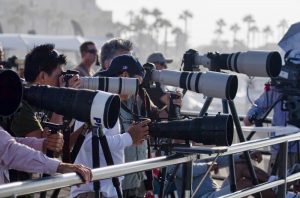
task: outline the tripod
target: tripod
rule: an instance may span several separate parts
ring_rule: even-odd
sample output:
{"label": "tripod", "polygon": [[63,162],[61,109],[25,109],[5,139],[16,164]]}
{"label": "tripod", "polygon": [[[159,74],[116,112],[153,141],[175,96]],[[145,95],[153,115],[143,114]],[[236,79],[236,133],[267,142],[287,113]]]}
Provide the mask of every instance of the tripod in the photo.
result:
{"label": "tripod", "polygon": [[[245,142],[246,140],[243,134],[238,115],[235,106],[234,102],[230,100],[224,100],[223,98],[222,102],[223,110],[224,113],[229,113],[228,108],[228,104],[233,118],[234,123],[236,127],[237,134],[240,142]],[[235,192],[237,188],[236,185],[236,179],[234,167],[234,160],[233,155],[230,155],[229,160],[230,183],[231,191]],[[253,185],[257,185],[258,184],[258,180],[252,164],[250,156],[249,151],[244,151],[243,153],[245,157],[246,162],[251,176]],[[213,99],[212,97],[208,97],[205,102],[200,112],[199,116],[203,116],[207,111]],[[261,197],[260,193],[256,194],[255,193],[255,197]]]}

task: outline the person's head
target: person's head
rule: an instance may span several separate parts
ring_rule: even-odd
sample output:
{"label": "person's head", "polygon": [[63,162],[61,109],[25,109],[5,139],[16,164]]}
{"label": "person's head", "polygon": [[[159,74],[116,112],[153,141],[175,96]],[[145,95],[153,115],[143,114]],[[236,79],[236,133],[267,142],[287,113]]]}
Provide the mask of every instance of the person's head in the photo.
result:
{"label": "person's head", "polygon": [[54,86],[59,86],[59,78],[62,72],[62,66],[66,64],[66,57],[63,55],[58,53],[54,48],[54,44],[44,44],[33,48],[25,57],[24,76],[26,81],[31,83]]}
{"label": "person's head", "polygon": [[110,40],[106,42],[105,42],[101,48],[101,52],[100,56],[102,68],[105,70],[108,69],[108,68],[111,63],[113,58],[117,56],[127,54],[131,54],[131,52],[133,48],[133,43],[129,40],[127,40],[119,38],[114,38]]}
{"label": "person's head", "polygon": [[80,47],[80,51],[82,59],[82,63],[86,66],[90,67],[96,60],[97,58],[97,54],[98,52],[95,43],[91,41],[87,41],[83,43],[82,43]]}
{"label": "person's head", "polygon": [[[138,60],[133,57],[134,56],[128,55],[121,55],[112,59],[111,63],[108,69],[104,71],[98,73],[99,76],[110,77],[123,77],[138,78],[141,84],[145,74],[145,73],[144,69]],[[128,96],[121,96],[121,99],[127,99]]]}
{"label": "person's head", "polygon": [[165,58],[161,52],[155,52],[151,54],[150,54],[147,59],[147,63],[148,62],[155,64],[157,70],[167,69],[167,64],[171,63],[174,61],[171,59]]}

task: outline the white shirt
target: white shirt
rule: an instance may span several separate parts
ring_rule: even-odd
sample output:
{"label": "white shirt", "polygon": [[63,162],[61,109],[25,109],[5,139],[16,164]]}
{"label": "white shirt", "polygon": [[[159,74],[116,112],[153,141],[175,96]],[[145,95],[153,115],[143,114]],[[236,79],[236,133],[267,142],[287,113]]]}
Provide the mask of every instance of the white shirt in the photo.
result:
{"label": "white shirt", "polygon": [[[129,133],[120,134],[120,124],[118,120],[115,126],[111,129],[103,128],[103,132],[106,136],[109,147],[113,158],[114,164],[121,164],[125,162],[124,155],[124,151],[125,147],[132,145],[132,139]],[[78,164],[82,164],[86,166],[91,168],[93,167],[92,154],[92,134],[90,131],[86,136],[84,141],[74,163]],[[100,190],[105,197],[110,197],[117,196],[117,193],[111,179],[100,180]],[[92,182],[88,184],[83,184],[79,186],[81,187],[73,186],[71,188],[71,197],[75,197],[79,194],[87,192],[94,192],[93,186]],[[100,167],[105,167],[107,165],[102,149],[101,145],[99,140]],[[75,130],[79,128],[83,123],[76,121],[75,126]],[[124,177],[119,177],[120,182]]]}

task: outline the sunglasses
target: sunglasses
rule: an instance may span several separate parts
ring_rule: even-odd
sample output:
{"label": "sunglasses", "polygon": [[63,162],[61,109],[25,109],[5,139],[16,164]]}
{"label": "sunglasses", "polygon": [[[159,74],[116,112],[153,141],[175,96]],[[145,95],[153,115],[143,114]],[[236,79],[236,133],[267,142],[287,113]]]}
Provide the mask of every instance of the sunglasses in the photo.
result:
{"label": "sunglasses", "polygon": [[87,52],[92,54],[96,54],[97,52],[97,50],[95,49],[88,49]]}

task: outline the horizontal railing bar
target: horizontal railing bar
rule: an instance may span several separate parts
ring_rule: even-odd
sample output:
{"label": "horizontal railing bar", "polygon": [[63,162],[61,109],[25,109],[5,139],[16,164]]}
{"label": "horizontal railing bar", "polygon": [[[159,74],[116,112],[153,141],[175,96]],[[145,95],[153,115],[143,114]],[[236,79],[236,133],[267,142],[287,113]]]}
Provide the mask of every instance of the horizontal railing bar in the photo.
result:
{"label": "horizontal railing bar", "polygon": [[247,188],[239,191],[233,192],[233,193],[222,196],[219,198],[237,198],[244,197],[260,192],[277,186],[281,185],[285,183],[285,181],[284,179],[280,179],[272,182],[260,184],[252,187],[251,188]]}
{"label": "horizontal railing bar", "polygon": [[[151,169],[161,167],[188,162],[196,159],[197,155],[190,152],[195,150],[195,153],[201,153],[200,150],[193,147],[191,148],[184,148],[185,150],[189,150],[189,155],[185,156],[178,154],[170,156],[165,156],[133,162],[95,169],[93,169],[93,180],[105,179],[113,177]],[[0,185],[0,197],[16,196],[38,192],[64,187],[81,183],[80,178],[74,173],[68,173],[51,177],[20,182],[16,182],[8,184]],[[221,155],[227,155],[242,152],[251,149],[255,149],[276,144],[298,140],[300,139],[300,133],[290,135],[254,140],[242,143],[235,144],[230,147],[219,149],[219,151],[226,151]],[[298,173],[287,177],[287,180],[280,180],[261,185],[263,184],[258,185],[254,188],[243,190],[237,195],[231,193],[230,197],[242,197],[248,195],[283,184],[286,181],[293,181],[300,178],[300,173]],[[206,152],[210,148],[205,148]],[[218,147],[214,147],[215,150]]]}
{"label": "horizontal railing bar", "polygon": [[295,134],[273,137],[260,139],[234,144],[228,147],[216,147],[198,146],[194,146],[189,148],[185,147],[174,147],[173,149],[177,152],[189,154],[190,153],[199,153],[197,154],[209,153],[208,150],[212,154],[216,153],[221,152],[223,151],[222,156],[227,155],[238,153],[250,150],[251,149],[252,150],[264,147],[282,143],[285,142],[289,142],[293,141],[300,140],[300,133],[295,133]]}
{"label": "horizontal railing bar", "polygon": [[[184,155],[177,155],[157,157],[152,159],[142,160],[134,162],[106,167],[94,169],[92,170],[93,176],[93,180],[105,179],[113,177],[136,172],[143,171],[155,168],[167,166],[174,164],[179,164],[191,161],[196,159],[196,155],[182,156]],[[65,174],[57,175],[56,176],[38,179],[21,182],[17,182],[1,185],[0,186],[0,197],[16,196],[28,194],[55,189],[78,184],[82,183],[79,177],[74,173],[69,173]]]}

